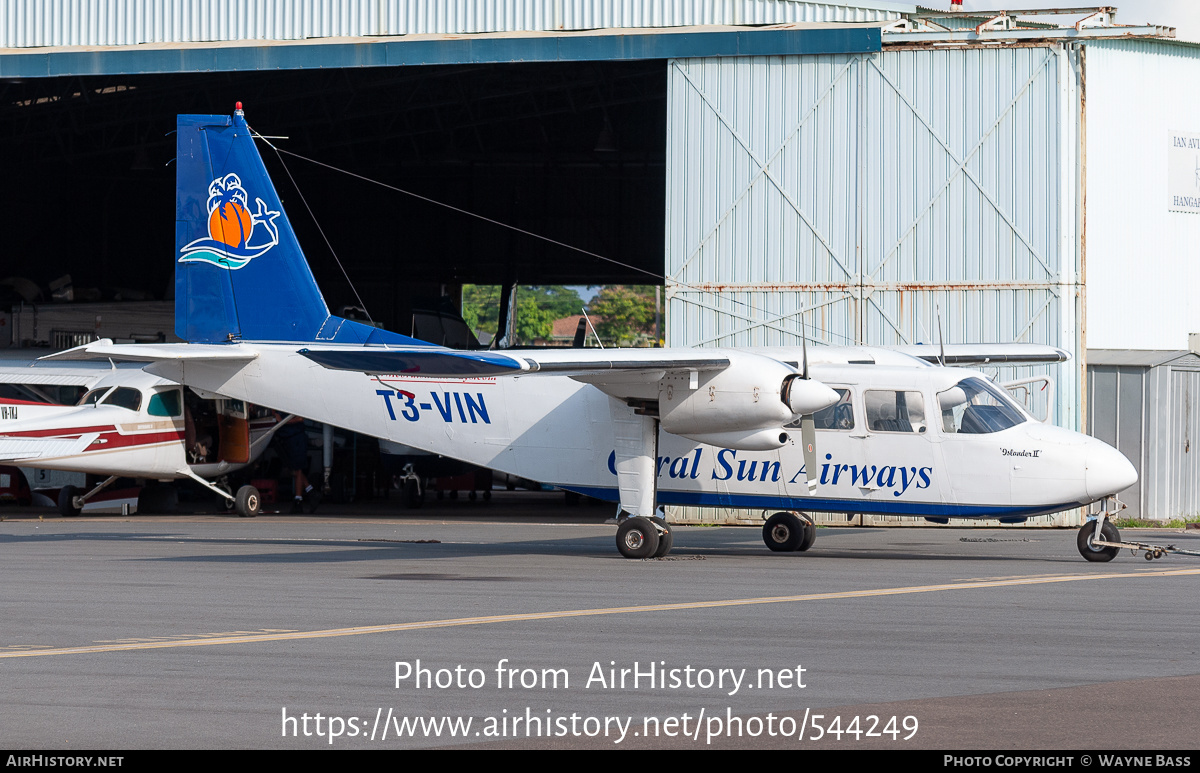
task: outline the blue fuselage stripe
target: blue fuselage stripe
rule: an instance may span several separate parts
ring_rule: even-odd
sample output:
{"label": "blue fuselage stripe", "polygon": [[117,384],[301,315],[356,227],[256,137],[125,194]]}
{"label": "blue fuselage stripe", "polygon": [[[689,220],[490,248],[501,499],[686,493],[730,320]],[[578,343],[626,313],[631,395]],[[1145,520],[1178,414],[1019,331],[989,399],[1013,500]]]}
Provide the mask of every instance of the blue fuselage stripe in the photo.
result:
{"label": "blue fuselage stripe", "polygon": [[[1080,505],[1074,502],[1046,505],[1001,506],[989,505],[961,505],[925,502],[886,502],[880,501],[742,494],[720,494],[708,492],[661,491],[657,492],[657,502],[662,505],[756,508],[899,516],[971,518],[1005,518],[1028,517],[1063,511]],[[561,488],[606,501],[619,502],[619,492],[616,488],[564,485],[558,484]]]}

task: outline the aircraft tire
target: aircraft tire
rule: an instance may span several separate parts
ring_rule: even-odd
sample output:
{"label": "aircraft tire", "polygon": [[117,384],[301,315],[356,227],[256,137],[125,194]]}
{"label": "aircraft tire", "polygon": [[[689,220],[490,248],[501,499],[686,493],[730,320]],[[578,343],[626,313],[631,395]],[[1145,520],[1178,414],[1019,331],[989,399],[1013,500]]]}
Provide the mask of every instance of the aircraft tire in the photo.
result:
{"label": "aircraft tire", "polygon": [[657,523],[662,529],[659,534],[659,544],[652,557],[658,558],[666,556],[673,547],[673,531],[664,518],[657,518],[651,519]]}
{"label": "aircraft tire", "polygon": [[248,485],[244,485],[238,491],[235,500],[235,509],[239,517],[247,518],[257,516],[261,510],[261,498],[258,491],[255,487]]}
{"label": "aircraft tire", "polygon": [[628,558],[641,559],[653,557],[658,549],[660,542],[657,529],[649,519],[644,517],[632,517],[623,521],[618,527],[616,538],[617,547],[622,556]]}
{"label": "aircraft tire", "polygon": [[81,508],[75,506],[73,500],[79,494],[79,490],[73,486],[68,485],[63,487],[60,491],[57,503],[58,510],[63,517],[75,517],[80,515]]}
{"label": "aircraft tire", "polygon": [[804,534],[796,550],[801,552],[806,551],[814,544],[816,536],[816,525],[812,521],[802,521],[804,529]]}
{"label": "aircraft tire", "polygon": [[[1094,522],[1088,522],[1078,531],[1077,544],[1080,554],[1087,560],[1093,562],[1107,562],[1116,557],[1119,552],[1119,548],[1111,547],[1098,547],[1092,544],[1095,527]],[[1109,522],[1105,521],[1101,529],[1101,536],[1105,541],[1116,542],[1120,540],[1119,530]]]}
{"label": "aircraft tire", "polygon": [[805,528],[800,519],[791,513],[779,512],[771,516],[763,526],[763,538],[767,547],[774,552],[792,552],[798,550],[803,542],[805,535]]}

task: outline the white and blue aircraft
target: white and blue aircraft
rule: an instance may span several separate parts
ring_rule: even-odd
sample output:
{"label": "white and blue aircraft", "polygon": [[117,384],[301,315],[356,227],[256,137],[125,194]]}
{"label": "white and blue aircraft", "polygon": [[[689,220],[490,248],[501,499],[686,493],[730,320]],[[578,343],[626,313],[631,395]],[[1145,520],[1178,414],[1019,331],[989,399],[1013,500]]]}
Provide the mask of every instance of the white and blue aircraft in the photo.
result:
{"label": "white and blue aircraft", "polygon": [[[1137,472],[1124,456],[1098,439],[1035,421],[1000,387],[979,371],[932,365],[929,359],[958,363],[1055,362],[1068,358],[1063,350],[1033,345],[922,347],[925,359],[905,351],[872,347],[811,347],[747,349],[555,349],[461,352],[330,315],[271,182],[239,105],[233,116],[179,116],[177,162],[176,333],[191,344],[117,345],[101,340],[55,356],[63,358],[107,357],[148,362],[147,370],[173,381],[619,503],[617,549],[628,558],[664,556],[673,546],[672,529],[660,515],[659,505],[739,507],[778,511],[763,525],[764,542],[774,551],[807,550],[816,535],[808,511],[920,516],[933,520],[996,518],[1007,523],[1099,502],[1134,484]],[[1079,531],[1079,551],[1090,561],[1111,561],[1119,538],[1105,511]]]}

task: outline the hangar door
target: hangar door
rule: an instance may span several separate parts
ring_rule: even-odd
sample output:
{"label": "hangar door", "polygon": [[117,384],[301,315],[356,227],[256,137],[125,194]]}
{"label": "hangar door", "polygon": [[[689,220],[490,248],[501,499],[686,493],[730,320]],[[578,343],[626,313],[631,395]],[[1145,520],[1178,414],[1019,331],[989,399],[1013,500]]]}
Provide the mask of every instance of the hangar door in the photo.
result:
{"label": "hangar door", "polygon": [[[1079,352],[1077,162],[1078,95],[1072,52],[1057,45],[989,49],[895,50],[855,55],[676,59],[669,61],[666,213],[667,337],[670,346],[799,345],[801,310],[814,338],[833,344],[937,343],[939,306],[946,342],[1043,342]],[[1056,423],[1077,426],[1078,362],[1057,367]],[[1036,372],[1027,369],[1001,374],[1005,379]]]}

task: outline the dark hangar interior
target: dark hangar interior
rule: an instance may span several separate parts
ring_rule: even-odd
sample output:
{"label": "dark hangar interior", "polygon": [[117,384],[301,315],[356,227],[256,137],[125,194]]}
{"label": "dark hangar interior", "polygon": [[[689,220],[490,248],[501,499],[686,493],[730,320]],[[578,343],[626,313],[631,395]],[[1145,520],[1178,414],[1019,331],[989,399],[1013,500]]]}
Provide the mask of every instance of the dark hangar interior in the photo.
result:
{"label": "dark hangar interior", "polygon": [[[241,100],[249,125],[285,150],[609,258],[603,261],[287,155],[285,169],[269,147],[259,147],[332,311],[357,302],[321,233],[322,229],[375,321],[405,333],[413,299],[454,292],[461,283],[583,284],[652,283],[663,273],[665,185],[666,69],[664,61],[457,65],[279,71],[0,79],[0,166],[4,171],[5,232],[0,277],[24,277],[46,290],[53,280],[70,273],[74,287],[99,290],[98,300],[171,300],[173,287],[174,130],[176,113],[228,113]],[[7,306],[21,299],[14,294],[0,299]]]}

